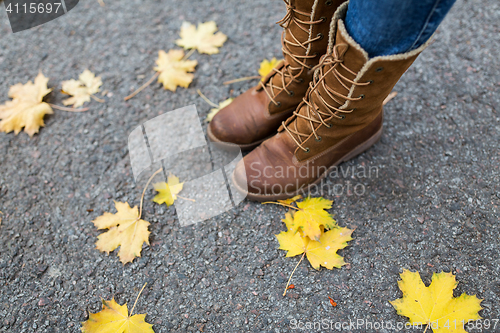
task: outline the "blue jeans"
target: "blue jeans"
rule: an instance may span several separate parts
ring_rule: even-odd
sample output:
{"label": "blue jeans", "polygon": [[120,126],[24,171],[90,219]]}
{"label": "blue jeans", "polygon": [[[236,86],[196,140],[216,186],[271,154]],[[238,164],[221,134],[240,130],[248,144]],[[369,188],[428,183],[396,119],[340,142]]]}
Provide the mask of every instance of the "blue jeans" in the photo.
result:
{"label": "blue jeans", "polygon": [[404,53],[417,48],[423,44],[430,38],[456,0],[350,0],[345,20],[346,29],[349,34],[371,57]]}

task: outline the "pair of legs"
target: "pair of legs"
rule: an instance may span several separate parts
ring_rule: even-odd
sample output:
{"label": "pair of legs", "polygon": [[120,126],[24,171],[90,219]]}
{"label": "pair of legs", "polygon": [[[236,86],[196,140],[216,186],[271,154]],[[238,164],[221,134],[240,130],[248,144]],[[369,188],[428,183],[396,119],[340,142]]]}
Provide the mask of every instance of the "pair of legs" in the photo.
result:
{"label": "pair of legs", "polygon": [[258,85],[241,95],[214,117],[208,128],[208,135],[212,141],[236,144],[245,150],[257,147],[238,164],[233,175],[235,186],[243,192],[248,191],[248,198],[259,201],[280,199],[302,194],[321,184],[329,169],[361,153],[375,143],[381,137],[383,120],[383,102],[401,76],[424,49],[428,40],[453,4],[454,0],[353,0],[346,2],[339,0],[287,0],[287,15],[279,22],[285,29],[282,38],[284,60]]}

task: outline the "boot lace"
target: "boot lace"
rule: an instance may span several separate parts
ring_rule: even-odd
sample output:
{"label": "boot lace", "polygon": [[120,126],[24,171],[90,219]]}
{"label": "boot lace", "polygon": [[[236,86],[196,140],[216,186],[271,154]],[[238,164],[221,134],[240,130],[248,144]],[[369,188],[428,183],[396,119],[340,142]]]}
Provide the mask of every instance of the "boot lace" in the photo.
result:
{"label": "boot lace", "polygon": [[[305,63],[307,59],[315,58],[319,54],[307,55],[308,45],[324,37],[319,34],[315,38],[310,38],[303,42],[296,38],[289,29],[286,33],[291,37],[291,41],[284,38],[285,30],[282,34],[281,40],[282,42],[282,50],[284,54],[289,56],[299,64],[303,67],[294,67],[287,62],[281,70],[273,68],[273,73],[267,82],[268,83],[260,82],[260,86],[266,93],[274,104],[279,107],[281,104],[275,100],[277,94],[282,91],[286,91],[288,95],[292,96],[293,92],[288,89],[286,79],[289,78],[288,85],[292,82],[302,82],[298,76],[293,75],[293,71],[301,70],[304,67],[310,71],[311,67]],[[310,14],[296,9],[285,0],[287,12],[283,19],[282,19],[276,23],[285,29],[289,27],[292,22],[303,31],[308,34],[312,25],[324,22],[326,18],[322,18],[314,21],[305,21],[298,18],[297,14],[306,16],[310,16]],[[295,54],[290,50],[289,46],[301,47],[304,51],[304,55]],[[278,85],[273,84],[272,79],[275,75],[279,75],[281,79]],[[275,93],[275,88],[279,92]]]}
{"label": "boot lace", "polygon": [[[327,122],[333,118],[344,119],[346,114],[352,113],[355,109],[347,110],[339,109],[347,101],[356,101],[364,98],[364,96],[354,97],[349,97],[337,92],[325,83],[325,77],[331,73],[340,84],[348,91],[354,86],[365,86],[371,84],[371,82],[355,82],[339,73],[338,68],[341,67],[355,77],[357,73],[349,69],[343,62],[343,57],[338,56],[337,48],[335,47],[332,54],[325,55],[320,62],[313,70],[317,70],[314,76],[313,80],[310,84],[308,92],[301,103],[293,113],[295,117],[283,123],[284,128],[299,147],[307,153],[311,150],[303,146],[304,138],[307,139],[312,132],[317,142],[322,138],[317,134],[317,130],[322,124],[329,129],[333,125]],[[297,130],[297,121],[290,122],[297,118],[301,118],[309,122],[310,129],[309,133],[303,133]],[[328,96],[340,106],[337,107],[332,105],[321,96],[317,89],[321,86]],[[323,104],[323,109],[311,101],[312,94],[315,94],[316,100]],[[305,104],[306,110],[305,114],[298,113]],[[326,65],[332,65],[329,69],[325,71]],[[296,128],[289,128],[292,126]]]}

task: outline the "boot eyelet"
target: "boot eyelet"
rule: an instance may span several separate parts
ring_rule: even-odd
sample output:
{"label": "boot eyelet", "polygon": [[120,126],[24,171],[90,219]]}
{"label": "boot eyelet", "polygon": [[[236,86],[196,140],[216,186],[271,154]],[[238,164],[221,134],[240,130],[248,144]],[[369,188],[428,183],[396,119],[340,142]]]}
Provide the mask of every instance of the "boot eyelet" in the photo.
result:
{"label": "boot eyelet", "polygon": [[378,69],[377,67],[375,71],[377,72],[381,72],[384,68],[382,67],[378,67]]}
{"label": "boot eyelet", "polygon": [[320,55],[319,52],[315,52],[314,55],[314,57],[316,57]]}
{"label": "boot eyelet", "polygon": [[333,2],[332,0],[327,0],[325,3],[325,5],[330,6],[334,3]]}
{"label": "boot eyelet", "polygon": [[279,107],[277,108],[281,107],[281,103],[279,100],[276,104],[276,107]]}
{"label": "boot eyelet", "polygon": [[340,115],[340,119],[339,117],[340,120],[344,120],[346,116],[344,115]]}
{"label": "boot eyelet", "polygon": [[324,36],[322,33],[318,33],[317,36],[318,38],[319,36],[319,40],[321,40],[325,37]]}
{"label": "boot eyelet", "polygon": [[297,81],[299,83],[303,83],[304,81],[304,79],[302,78],[298,78]]}
{"label": "boot eyelet", "polygon": [[326,17],[322,17],[319,19],[323,22],[327,21],[326,20]]}
{"label": "boot eyelet", "polygon": [[310,152],[310,148],[307,147],[304,151],[305,153],[309,153]]}
{"label": "boot eyelet", "polygon": [[315,141],[320,142],[322,139],[321,135],[320,137],[319,135],[316,139],[315,137]]}
{"label": "boot eyelet", "polygon": [[362,93],[359,97],[359,99],[364,99],[365,95],[363,94]]}
{"label": "boot eyelet", "polygon": [[367,83],[369,84],[373,84],[374,81],[372,80],[368,80]]}
{"label": "boot eyelet", "polygon": [[290,96],[294,96],[294,91],[289,91],[288,94]]}
{"label": "boot eyelet", "polygon": [[328,128],[331,128],[333,125],[330,123],[326,123],[326,125],[324,125]]}

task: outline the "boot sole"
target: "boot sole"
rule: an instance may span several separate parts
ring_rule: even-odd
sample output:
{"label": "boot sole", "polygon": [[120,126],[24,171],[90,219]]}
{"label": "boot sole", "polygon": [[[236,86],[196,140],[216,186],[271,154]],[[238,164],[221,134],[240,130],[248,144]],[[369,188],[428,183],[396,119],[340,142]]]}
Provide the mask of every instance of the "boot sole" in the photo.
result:
{"label": "boot sole", "polygon": [[282,194],[253,194],[242,189],[238,186],[235,180],[233,172],[232,178],[232,182],[235,187],[243,196],[246,192],[246,198],[253,201],[263,202],[264,201],[273,201],[285,199],[292,197],[296,195],[304,193],[308,193],[311,188],[321,182],[329,173],[332,169],[340,164],[349,160],[359,155],[367,150],[377,142],[379,141],[382,135],[383,125],[379,130],[367,140],[357,146],[348,153],[341,158],[335,163],[328,168],[317,180],[307,186],[307,188],[298,190],[292,193]]}
{"label": "boot sole", "polygon": [[233,150],[235,146],[239,147],[242,151],[248,151],[253,149],[269,138],[273,136],[272,135],[261,140],[248,144],[242,144],[230,143],[222,141],[216,137],[215,136],[212,132],[209,125],[208,127],[207,125],[207,135],[211,142],[217,143],[217,147],[227,150]]}

